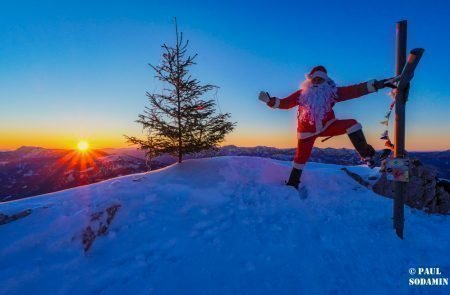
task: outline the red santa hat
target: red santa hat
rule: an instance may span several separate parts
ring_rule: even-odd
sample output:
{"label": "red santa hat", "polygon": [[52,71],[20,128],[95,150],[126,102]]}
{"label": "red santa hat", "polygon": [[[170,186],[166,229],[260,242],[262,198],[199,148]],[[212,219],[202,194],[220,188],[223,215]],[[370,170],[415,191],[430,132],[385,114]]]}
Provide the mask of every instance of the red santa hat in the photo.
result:
{"label": "red santa hat", "polygon": [[326,67],[320,65],[315,67],[309,72],[311,73],[306,74],[306,78],[310,80],[311,80],[316,77],[319,77],[325,79],[325,80],[328,79]]}

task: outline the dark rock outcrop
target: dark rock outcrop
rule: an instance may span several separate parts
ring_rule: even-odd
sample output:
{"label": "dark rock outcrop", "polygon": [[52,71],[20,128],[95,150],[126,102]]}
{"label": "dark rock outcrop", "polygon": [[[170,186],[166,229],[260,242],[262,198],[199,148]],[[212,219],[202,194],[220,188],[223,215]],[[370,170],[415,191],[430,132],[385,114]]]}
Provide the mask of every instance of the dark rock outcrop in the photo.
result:
{"label": "dark rock outcrop", "polygon": [[[423,165],[418,159],[412,159],[409,171],[409,181],[406,185],[406,193],[405,204],[413,208],[424,210],[429,213],[435,213],[450,214],[450,195],[448,190],[449,186],[447,181],[437,179],[437,171],[435,168]],[[393,198],[394,192],[394,182],[387,180],[387,176],[382,166],[381,172],[381,176],[377,182],[373,186],[373,191],[381,195],[391,198]]]}

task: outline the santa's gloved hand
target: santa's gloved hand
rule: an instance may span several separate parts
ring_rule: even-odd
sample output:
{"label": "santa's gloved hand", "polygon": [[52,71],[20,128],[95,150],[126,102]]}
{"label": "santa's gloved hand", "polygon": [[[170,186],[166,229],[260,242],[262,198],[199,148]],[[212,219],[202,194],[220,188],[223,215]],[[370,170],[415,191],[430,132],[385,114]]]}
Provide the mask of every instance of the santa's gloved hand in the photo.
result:
{"label": "santa's gloved hand", "polygon": [[262,102],[268,103],[270,101],[270,97],[268,93],[264,91],[261,91],[259,94],[259,100],[264,101]]}
{"label": "santa's gloved hand", "polygon": [[385,84],[388,79],[384,79],[382,80],[375,80],[373,84],[374,88],[377,90],[385,88],[386,86]]}
{"label": "santa's gloved hand", "polygon": [[389,78],[381,80],[375,80],[373,84],[374,88],[377,90],[387,87],[393,88],[397,88],[396,87],[393,83],[397,82],[400,78],[400,74],[399,76]]}

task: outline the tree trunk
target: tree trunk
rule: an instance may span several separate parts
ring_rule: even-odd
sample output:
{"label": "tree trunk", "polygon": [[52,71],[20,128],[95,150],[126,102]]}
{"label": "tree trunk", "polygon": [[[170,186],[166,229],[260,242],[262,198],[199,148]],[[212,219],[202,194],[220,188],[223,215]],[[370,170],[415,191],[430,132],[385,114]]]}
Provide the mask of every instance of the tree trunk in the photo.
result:
{"label": "tree trunk", "polygon": [[180,83],[181,77],[180,68],[181,66],[179,62],[180,57],[179,55],[180,47],[180,43],[177,24],[176,22],[176,18],[175,17],[176,37],[176,60],[177,76],[176,83],[175,87],[176,87],[177,105],[177,109],[178,131],[178,163],[182,163],[182,147],[181,114],[181,106],[180,87]]}

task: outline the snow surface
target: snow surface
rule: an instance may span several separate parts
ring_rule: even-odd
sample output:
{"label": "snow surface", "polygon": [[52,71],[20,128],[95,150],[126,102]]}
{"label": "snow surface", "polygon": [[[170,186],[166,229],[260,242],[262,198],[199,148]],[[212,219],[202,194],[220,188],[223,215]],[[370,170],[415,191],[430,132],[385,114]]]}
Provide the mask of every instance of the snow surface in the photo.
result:
{"label": "snow surface", "polygon": [[[296,189],[282,185],[290,170],[291,163],[264,158],[248,157],[221,157],[209,159],[190,160],[153,172],[125,176],[90,185],[32,198],[0,204],[0,213],[11,214],[32,208],[31,215],[0,227],[0,294],[244,294],[375,294],[397,294],[429,292],[448,293],[449,287],[436,286],[428,287],[408,286],[409,267],[439,267],[444,275],[450,275],[449,234],[450,220],[448,216],[433,216],[406,208],[405,240],[398,239],[392,228],[392,201],[377,195],[357,183],[340,170],[341,166],[311,163],[306,166],[303,179],[309,193],[307,200],[301,200]],[[114,204],[122,204],[107,234],[97,239],[86,255],[83,250],[81,234],[89,223],[91,214]],[[355,167],[360,173],[375,173],[364,167]]]}

